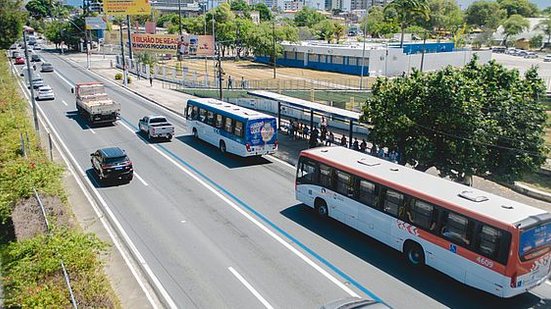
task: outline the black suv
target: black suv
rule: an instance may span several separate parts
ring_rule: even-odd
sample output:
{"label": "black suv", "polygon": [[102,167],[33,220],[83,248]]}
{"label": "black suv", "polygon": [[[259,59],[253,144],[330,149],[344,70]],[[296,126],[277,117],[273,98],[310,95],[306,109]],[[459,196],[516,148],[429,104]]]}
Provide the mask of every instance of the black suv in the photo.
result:
{"label": "black suv", "polygon": [[132,163],[126,154],[125,151],[118,147],[111,147],[109,148],[102,148],[91,154],[91,163],[94,170],[97,174],[100,180],[101,181],[109,179],[110,180],[121,180],[129,182],[133,179],[133,167]]}

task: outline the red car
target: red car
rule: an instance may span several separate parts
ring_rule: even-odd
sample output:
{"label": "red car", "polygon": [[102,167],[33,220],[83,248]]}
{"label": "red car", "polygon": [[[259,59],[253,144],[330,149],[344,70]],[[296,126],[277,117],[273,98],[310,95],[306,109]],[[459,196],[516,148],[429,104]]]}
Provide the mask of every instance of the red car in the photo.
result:
{"label": "red car", "polygon": [[25,64],[25,59],[22,57],[17,57],[15,60],[15,64],[17,65],[21,64]]}

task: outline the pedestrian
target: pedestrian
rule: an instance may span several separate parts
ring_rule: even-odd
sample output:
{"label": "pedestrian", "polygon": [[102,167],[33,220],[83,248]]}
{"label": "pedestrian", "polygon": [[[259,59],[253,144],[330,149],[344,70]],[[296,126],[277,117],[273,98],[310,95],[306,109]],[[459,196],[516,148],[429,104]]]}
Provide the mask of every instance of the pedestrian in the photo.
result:
{"label": "pedestrian", "polygon": [[331,144],[333,144],[335,140],[333,139],[335,138],[333,132],[330,131],[329,134],[329,136],[328,140],[327,140],[325,145],[327,146],[331,146]]}
{"label": "pedestrian", "polygon": [[325,117],[323,115],[321,118],[321,122],[320,126],[322,130],[327,129],[327,121]]}
{"label": "pedestrian", "polygon": [[292,118],[289,122],[288,131],[289,129],[288,134],[292,137],[293,137],[294,140],[294,124]]}
{"label": "pedestrian", "polygon": [[230,89],[234,88],[233,87],[233,80],[231,76],[231,74],[228,78],[227,88]]}
{"label": "pedestrian", "polygon": [[298,135],[299,125],[299,123],[297,119],[296,118],[294,122],[293,120],[293,139],[296,139]]}
{"label": "pedestrian", "polygon": [[309,140],[309,148],[312,148],[317,147],[318,141],[318,131],[315,127],[311,134]]}
{"label": "pedestrian", "polygon": [[152,87],[153,80],[153,76],[151,74],[149,77],[150,87]]}
{"label": "pedestrian", "polygon": [[371,148],[370,150],[370,154],[374,156],[376,156],[378,152],[377,146],[373,143]]}
{"label": "pedestrian", "polygon": [[360,145],[360,151],[364,153],[366,152],[367,144],[365,139],[362,139],[362,141]]}
{"label": "pedestrian", "polygon": [[309,129],[307,125],[304,125],[303,130],[303,138],[305,138],[305,139],[309,137]]}
{"label": "pedestrian", "polygon": [[36,64],[33,64],[33,70],[36,71]]}
{"label": "pedestrian", "polygon": [[385,152],[383,147],[381,147],[380,149],[379,147],[378,153],[378,157],[382,158],[383,160],[385,157]]}
{"label": "pedestrian", "polygon": [[352,145],[352,149],[356,151],[359,151],[359,143],[357,139],[358,138],[354,138],[353,144]]}
{"label": "pedestrian", "polygon": [[241,78],[241,88],[244,89],[245,89],[245,81],[243,75]]}
{"label": "pedestrian", "polygon": [[136,70],[137,74],[137,79],[140,80],[140,64],[137,64]]}
{"label": "pedestrian", "polygon": [[340,146],[347,147],[347,140],[345,136],[343,134],[340,141]]}
{"label": "pedestrian", "polygon": [[327,131],[326,129],[322,127],[321,129],[320,138],[321,143],[324,144],[326,140],[327,136]]}
{"label": "pedestrian", "polygon": [[304,132],[303,134],[304,128],[303,124],[299,122],[298,127],[298,133],[297,131],[298,138],[303,138],[304,136]]}

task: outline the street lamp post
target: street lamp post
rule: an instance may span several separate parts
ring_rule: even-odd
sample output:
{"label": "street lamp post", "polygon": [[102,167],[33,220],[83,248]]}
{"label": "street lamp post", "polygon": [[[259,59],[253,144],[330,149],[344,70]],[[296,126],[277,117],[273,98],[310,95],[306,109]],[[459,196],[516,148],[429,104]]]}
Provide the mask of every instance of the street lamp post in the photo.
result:
{"label": "street lamp post", "polygon": [[128,15],[126,16],[127,26],[127,32],[129,48],[129,57],[132,61],[133,57],[132,47],[131,34],[131,29],[130,16]]}
{"label": "street lamp post", "polygon": [[274,17],[272,25],[272,35],[273,51],[272,55],[273,59],[273,79],[276,79],[276,68],[277,64],[276,55],[276,48],[275,29],[275,17]]}
{"label": "street lamp post", "polygon": [[120,36],[121,52],[123,71],[123,77],[124,81],[123,82],[124,86],[127,86],[127,76],[128,78],[127,71],[126,62],[124,52],[123,32],[122,27],[122,20],[119,25],[120,31]]}
{"label": "street lamp post", "polygon": [[363,33],[363,46],[362,55],[361,62],[362,60],[361,67],[360,85],[359,87],[361,91],[363,88],[364,67],[365,63],[365,59],[366,41],[367,23],[367,14],[366,17]]}

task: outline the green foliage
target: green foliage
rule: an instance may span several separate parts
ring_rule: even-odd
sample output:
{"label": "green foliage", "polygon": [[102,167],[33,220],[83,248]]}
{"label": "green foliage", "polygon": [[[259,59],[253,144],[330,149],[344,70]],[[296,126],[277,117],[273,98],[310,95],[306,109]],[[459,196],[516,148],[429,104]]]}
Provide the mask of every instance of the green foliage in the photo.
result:
{"label": "green foliage", "polygon": [[246,13],[250,12],[251,8],[248,4],[248,3],[243,0],[237,0],[235,1],[231,1],[230,8],[233,11],[240,11]]}
{"label": "green foliage", "polygon": [[393,79],[378,79],[364,108],[364,119],[369,120],[374,126],[370,137],[375,144],[400,150],[402,164],[410,164],[420,171],[435,166],[443,176],[461,179],[473,175],[491,175],[508,180],[519,179],[523,174],[536,170],[545,160],[546,150],[543,139],[546,115],[539,99],[545,88],[535,69],[530,69],[522,80],[517,70],[508,70],[493,61],[484,65],[477,64],[475,59],[462,69],[449,67],[437,72],[423,74],[417,71],[408,77]]}
{"label": "green foliage", "polygon": [[115,80],[122,80],[123,78],[123,74],[121,73],[116,73],[115,76]]}
{"label": "green foliage", "polygon": [[515,15],[520,15],[524,17],[535,17],[539,13],[537,6],[533,3],[527,0],[497,0],[497,2],[502,9],[506,11],[508,17]]}
{"label": "green foliage", "polygon": [[46,24],[44,35],[50,41],[56,44],[60,44],[63,41],[62,32],[61,30],[64,28],[64,23],[58,20],[54,20]]}
{"label": "green foliage", "polygon": [[40,19],[45,17],[50,16],[50,4],[48,1],[44,0],[30,0],[25,6],[26,10],[29,12],[32,17],[36,19]]}
{"label": "green foliage", "polygon": [[295,14],[294,21],[295,25],[298,27],[306,26],[307,27],[312,28],[317,24],[326,19],[326,17],[322,14],[311,8],[305,6],[299,11]]}
{"label": "green foliage", "polygon": [[518,34],[525,30],[529,27],[529,23],[527,19],[520,15],[516,14],[511,16],[504,21],[502,26],[503,26],[505,36],[504,37],[504,43],[506,42],[509,37],[509,36],[513,36]]}
{"label": "green foliage", "polygon": [[166,24],[171,23],[177,24],[178,16],[178,14],[174,13],[170,13],[168,14],[164,14],[162,15],[158,18],[156,23],[157,27],[166,27]]}
{"label": "green foliage", "polygon": [[404,34],[404,30],[414,21],[418,18],[421,18],[425,20],[429,19],[430,8],[429,8],[427,0],[393,0],[385,7],[384,11],[392,10],[396,12],[396,19],[399,24],[402,31],[401,35],[400,46],[403,46]]}
{"label": "green foliage", "polygon": [[541,11],[541,14],[545,16],[546,15],[551,15],[551,6],[547,7]]}
{"label": "green foliage", "polygon": [[0,49],[7,49],[21,37],[24,23],[26,18],[26,13],[22,10],[23,6],[23,2],[19,0],[0,0]]}
{"label": "green foliage", "polygon": [[546,41],[549,45],[551,42],[551,14],[544,19],[545,20],[540,21],[536,27],[536,29],[540,30],[545,34],[546,38]]}
{"label": "green foliage", "polygon": [[498,3],[491,1],[482,0],[480,1],[475,1],[469,6],[465,12],[465,20],[469,25],[479,27],[490,29],[497,29],[502,20],[506,17],[507,12],[500,7]]}
{"label": "green foliage", "polygon": [[265,21],[269,21],[272,20],[273,16],[271,11],[265,3],[259,3],[254,6],[254,10],[258,11],[260,16],[260,20],[261,22]]}
{"label": "green foliage", "polygon": [[454,32],[463,25],[464,22],[463,13],[455,0],[429,0],[428,4],[430,11],[430,18],[426,21],[421,21],[421,25],[423,25],[425,29],[439,30],[443,30],[447,31]]}
{"label": "green foliage", "polygon": [[540,48],[542,47],[543,43],[543,36],[540,34],[538,34],[531,38],[529,42],[531,48],[535,49]]}
{"label": "green foliage", "polygon": [[283,52],[283,49],[280,43],[285,40],[286,41],[296,42],[298,39],[298,32],[297,28],[285,25],[281,26],[276,26],[274,32],[273,24],[270,22],[264,22],[259,25],[252,31],[250,40],[248,43],[254,54],[260,56],[264,56],[268,55],[273,58],[274,50],[273,38],[275,33],[275,53],[277,57],[281,56]]}
{"label": "green foliage", "polygon": [[319,38],[326,41],[331,44],[334,38],[338,44],[340,40],[344,36],[346,31],[346,27],[341,23],[337,21],[327,19],[322,21],[315,25],[314,29],[316,33]]}
{"label": "green foliage", "polygon": [[[369,14],[362,19],[361,25],[361,29],[372,37],[377,38],[400,31],[399,24],[391,18],[387,18],[384,13],[382,8],[378,6],[374,6],[369,10]],[[389,10],[387,13],[391,11]]]}

